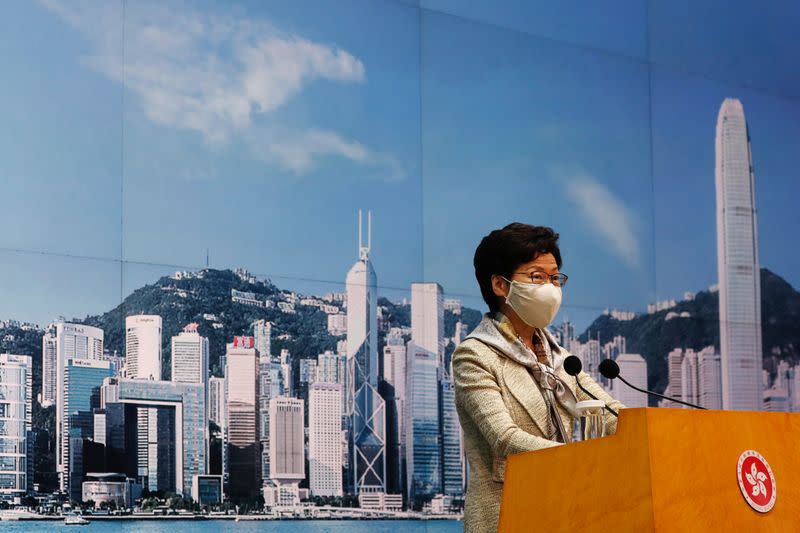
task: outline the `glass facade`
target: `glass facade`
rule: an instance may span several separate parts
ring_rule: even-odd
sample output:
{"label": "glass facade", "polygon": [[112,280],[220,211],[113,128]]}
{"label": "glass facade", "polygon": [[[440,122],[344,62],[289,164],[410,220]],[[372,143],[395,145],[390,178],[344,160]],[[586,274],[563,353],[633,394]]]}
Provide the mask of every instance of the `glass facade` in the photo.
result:
{"label": "glass facade", "polygon": [[202,384],[124,379],[120,379],[108,384],[116,387],[116,391],[105,396],[121,403],[133,404],[162,409],[172,409],[172,413],[165,419],[174,421],[171,426],[162,428],[162,435],[175,436],[160,444],[163,451],[171,456],[169,463],[174,461],[175,481],[176,491],[187,496],[192,494],[193,476],[206,473],[206,444],[207,422],[205,418],[205,392]]}
{"label": "glass facade", "polygon": [[438,362],[436,354],[409,344],[407,400],[406,434],[407,444],[407,473],[409,496],[411,501],[428,499],[441,491],[441,457],[439,429],[439,406],[437,375]]}
{"label": "glass facade", "polygon": [[111,368],[108,361],[84,359],[68,359],[63,371],[64,376],[61,424],[60,453],[59,458],[61,469],[62,490],[68,491],[70,498],[76,501],[80,501],[82,494],[83,471],[82,466],[82,438],[93,438],[93,409],[100,408],[100,389],[105,378],[111,376]]}

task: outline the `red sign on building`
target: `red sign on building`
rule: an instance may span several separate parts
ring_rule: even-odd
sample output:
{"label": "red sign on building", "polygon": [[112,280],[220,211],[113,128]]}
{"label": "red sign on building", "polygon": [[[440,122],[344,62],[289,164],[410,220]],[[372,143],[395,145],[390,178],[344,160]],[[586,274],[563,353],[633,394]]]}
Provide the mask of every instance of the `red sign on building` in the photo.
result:
{"label": "red sign on building", "polygon": [[234,348],[254,348],[254,337],[250,336],[235,336],[233,342]]}

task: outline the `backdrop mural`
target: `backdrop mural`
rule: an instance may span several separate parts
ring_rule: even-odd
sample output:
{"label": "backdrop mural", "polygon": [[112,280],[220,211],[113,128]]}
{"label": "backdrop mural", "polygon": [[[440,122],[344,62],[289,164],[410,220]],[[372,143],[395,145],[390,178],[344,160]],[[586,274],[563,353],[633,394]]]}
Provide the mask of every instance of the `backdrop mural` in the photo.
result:
{"label": "backdrop mural", "polygon": [[[277,397],[303,400],[302,426],[314,443],[306,442],[297,496],[352,497],[375,487],[420,509],[437,497],[458,509],[466,477],[452,405],[449,356],[485,311],[472,271],[472,253],[483,235],[514,220],[553,227],[561,236],[563,271],[571,277],[553,331],[596,377],[600,360],[614,357],[634,382],[712,408],[799,410],[800,254],[792,239],[800,229],[793,203],[800,192],[794,155],[800,136],[800,79],[793,62],[800,42],[794,27],[800,7],[717,1],[664,3],[633,0],[603,6],[578,2],[475,2],[378,0],[241,2],[14,1],[0,6],[0,191],[0,352],[31,356],[36,454],[29,475],[41,488],[69,490],[69,461],[62,465],[54,411],[59,407],[56,377],[47,377],[47,337],[57,338],[60,323],[99,327],[104,358],[121,368],[131,348],[130,316],[159,316],[160,380],[173,380],[174,339],[182,332],[207,339],[209,376],[221,378],[235,353],[234,338],[254,336],[262,373],[278,372],[261,412]],[[323,396],[311,385],[331,382],[341,386],[342,439],[316,429],[307,410]],[[256,438],[266,447],[258,488],[279,486],[269,466],[269,420]],[[352,372],[324,378],[325,354],[339,356]],[[326,438],[340,441],[339,459],[315,457]],[[646,405],[647,399],[603,382],[628,405]],[[329,487],[314,466],[322,460],[340,478]],[[433,355],[432,362],[414,362],[417,350]],[[422,441],[423,424],[430,423],[433,441]],[[151,481],[150,490],[181,490]]]}

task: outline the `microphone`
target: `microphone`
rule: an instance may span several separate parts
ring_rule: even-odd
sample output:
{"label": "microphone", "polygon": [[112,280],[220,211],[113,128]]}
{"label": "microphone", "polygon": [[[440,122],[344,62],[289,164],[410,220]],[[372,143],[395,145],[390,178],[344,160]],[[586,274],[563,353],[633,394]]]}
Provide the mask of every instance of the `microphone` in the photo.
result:
{"label": "microphone", "polygon": [[599,370],[602,375],[608,379],[612,380],[618,378],[624,383],[635,390],[642,393],[682,404],[697,409],[706,410],[706,408],[680,400],[647,390],[638,387],[630,383],[621,376],[619,365],[613,359],[604,359],[599,366]]}
{"label": "microphone", "polygon": [[[569,355],[564,361],[563,366],[565,371],[570,375],[575,377],[576,383],[579,388],[590,397],[593,399],[598,400],[598,398],[582,386],[577,375],[582,371],[582,362],[576,355]],[[618,417],[618,413],[606,404],[606,409],[615,416]]]}

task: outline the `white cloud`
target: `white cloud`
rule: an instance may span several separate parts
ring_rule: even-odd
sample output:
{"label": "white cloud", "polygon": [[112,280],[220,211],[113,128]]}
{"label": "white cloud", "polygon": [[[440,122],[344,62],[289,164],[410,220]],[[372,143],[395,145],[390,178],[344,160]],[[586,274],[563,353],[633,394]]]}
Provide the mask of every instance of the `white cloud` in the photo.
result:
{"label": "white cloud", "polygon": [[[314,42],[297,35],[279,31],[268,22],[236,17],[204,14],[177,3],[137,3],[124,14],[124,50],[121,42],[122,12],[118,5],[108,2],[88,2],[76,0],[41,0],[44,6],[87,37],[93,45],[93,53],[84,59],[89,66],[111,79],[122,83],[137,96],[147,119],[167,127],[198,132],[208,143],[220,145],[235,140],[245,140],[276,128],[272,114],[316,81],[356,84],[366,82],[365,67],[361,60],[336,46]],[[312,127],[306,131],[292,131],[280,141],[276,135],[265,135],[276,141],[270,145],[248,142],[249,146],[258,148],[257,157],[269,160],[294,173],[301,174],[315,168],[318,158],[336,156],[360,164],[385,165],[383,172],[389,178],[403,171],[393,158],[373,151],[358,141],[344,138],[335,132],[323,131]]]}
{"label": "white cloud", "polygon": [[308,130],[299,134],[263,129],[255,132],[249,139],[252,150],[264,160],[276,163],[297,175],[302,175],[316,168],[319,162],[326,157],[334,156],[343,158],[372,169],[374,177],[386,181],[395,181],[404,178],[403,168],[392,155],[371,151],[357,141],[350,141],[333,132],[317,129]]}
{"label": "white cloud", "polygon": [[592,231],[605,240],[613,252],[631,268],[639,268],[641,256],[639,246],[634,230],[636,226],[636,218],[633,212],[616,196],[605,186],[589,175],[578,175],[566,180],[567,186],[566,191],[569,198],[588,223]]}

